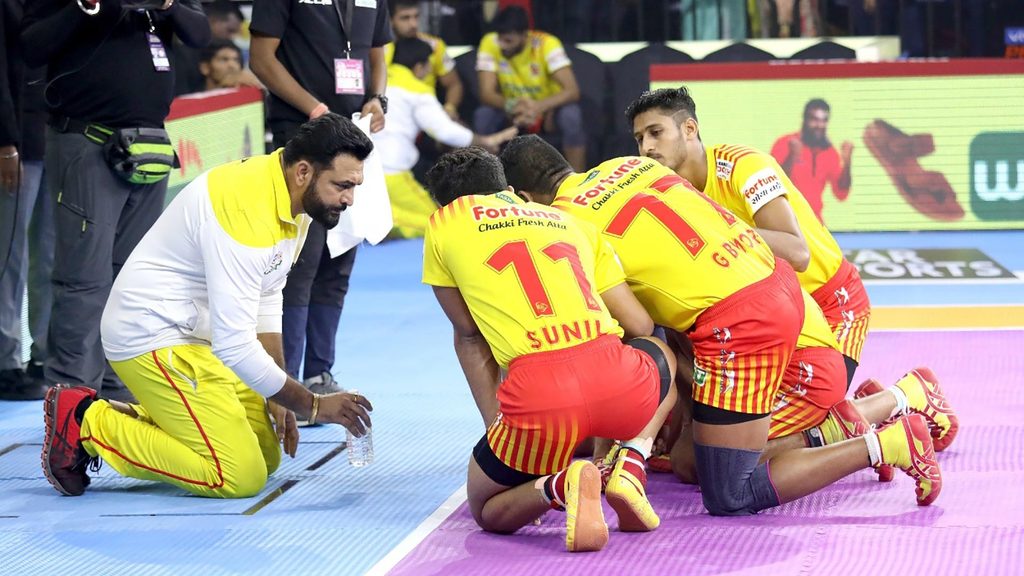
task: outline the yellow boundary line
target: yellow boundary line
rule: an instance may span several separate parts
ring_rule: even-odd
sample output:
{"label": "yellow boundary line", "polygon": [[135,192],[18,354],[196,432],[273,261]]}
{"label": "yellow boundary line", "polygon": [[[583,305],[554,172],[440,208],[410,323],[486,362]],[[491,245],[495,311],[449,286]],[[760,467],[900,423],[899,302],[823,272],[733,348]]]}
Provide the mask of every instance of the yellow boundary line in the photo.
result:
{"label": "yellow boundary line", "polygon": [[870,330],[935,329],[1004,329],[1013,328],[1024,329],[1024,305],[1000,305],[991,306],[873,306],[870,326]]}

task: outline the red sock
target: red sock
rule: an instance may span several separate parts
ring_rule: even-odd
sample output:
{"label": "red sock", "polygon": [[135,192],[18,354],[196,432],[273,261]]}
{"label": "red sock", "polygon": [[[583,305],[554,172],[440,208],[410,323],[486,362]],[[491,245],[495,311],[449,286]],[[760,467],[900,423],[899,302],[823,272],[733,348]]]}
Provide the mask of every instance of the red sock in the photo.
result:
{"label": "red sock", "polygon": [[544,492],[545,496],[549,501],[553,509],[560,510],[565,510],[565,498],[566,469],[564,469],[553,475],[548,477],[544,483]]}
{"label": "red sock", "polygon": [[631,447],[625,446],[620,451],[619,458],[625,459],[622,466],[623,471],[629,473],[639,481],[642,487],[646,488],[647,479],[645,461],[643,454]]}

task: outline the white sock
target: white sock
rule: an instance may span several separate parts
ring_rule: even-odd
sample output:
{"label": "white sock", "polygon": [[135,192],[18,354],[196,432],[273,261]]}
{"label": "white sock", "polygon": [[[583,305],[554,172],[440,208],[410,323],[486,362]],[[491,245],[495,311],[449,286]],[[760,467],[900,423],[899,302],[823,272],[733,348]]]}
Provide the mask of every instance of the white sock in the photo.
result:
{"label": "white sock", "polygon": [[882,463],[882,455],[881,448],[878,436],[876,432],[873,431],[863,436],[866,443],[870,465],[875,467]]}
{"label": "white sock", "polygon": [[889,417],[893,417],[905,415],[908,411],[909,407],[909,402],[905,392],[898,386],[893,386],[888,389],[894,397],[896,403],[896,407]]}
{"label": "white sock", "polygon": [[654,440],[653,438],[644,439],[642,438],[636,438],[623,444],[623,448],[629,448],[641,454],[645,461],[650,457],[652,451]]}

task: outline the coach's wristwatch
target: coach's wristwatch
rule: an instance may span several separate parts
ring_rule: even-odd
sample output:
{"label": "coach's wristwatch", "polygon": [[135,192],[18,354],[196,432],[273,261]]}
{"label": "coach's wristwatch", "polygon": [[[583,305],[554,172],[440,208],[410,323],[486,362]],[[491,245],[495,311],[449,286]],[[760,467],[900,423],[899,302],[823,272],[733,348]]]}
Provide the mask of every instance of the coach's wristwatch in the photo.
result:
{"label": "coach's wristwatch", "polygon": [[367,97],[366,102],[375,99],[379,100],[383,112],[386,114],[388,110],[388,99],[386,95],[382,94],[372,94]]}

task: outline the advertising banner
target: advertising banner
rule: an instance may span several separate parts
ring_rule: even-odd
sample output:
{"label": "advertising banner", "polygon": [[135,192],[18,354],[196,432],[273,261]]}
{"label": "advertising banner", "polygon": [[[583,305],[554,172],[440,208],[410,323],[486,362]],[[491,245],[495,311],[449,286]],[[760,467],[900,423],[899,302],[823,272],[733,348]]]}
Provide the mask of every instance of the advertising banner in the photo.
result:
{"label": "advertising banner", "polygon": [[[688,86],[696,103],[703,143],[743,144],[774,154],[832,231],[1007,229],[1024,227],[1024,107],[1019,102],[1024,94],[1024,60],[933,60],[878,63],[837,62],[653,65],[652,88]],[[842,170],[849,165],[848,182]]]}
{"label": "advertising banner", "polygon": [[213,91],[183,96],[174,100],[166,126],[182,167],[171,173],[168,187],[167,202],[171,200],[182,188],[198,175],[218,165],[265,152],[264,135],[264,111],[262,93],[254,87]]}

